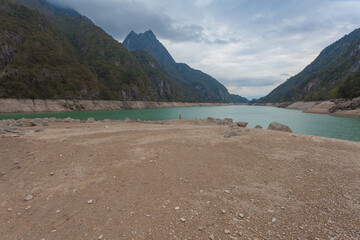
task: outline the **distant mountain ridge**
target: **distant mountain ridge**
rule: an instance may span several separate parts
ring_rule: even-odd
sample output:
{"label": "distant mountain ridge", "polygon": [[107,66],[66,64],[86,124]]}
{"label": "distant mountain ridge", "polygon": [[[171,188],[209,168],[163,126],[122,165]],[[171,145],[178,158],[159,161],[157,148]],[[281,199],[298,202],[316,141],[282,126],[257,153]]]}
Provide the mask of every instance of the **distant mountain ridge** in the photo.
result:
{"label": "distant mountain ridge", "polygon": [[231,96],[225,87],[215,79],[208,75],[198,70],[193,69],[184,63],[176,63],[175,61],[168,51],[156,37],[154,33],[150,30],[144,33],[136,34],[134,31],[130,32],[123,42],[124,47],[130,51],[145,51],[155,57],[165,71],[169,74],[170,78],[183,88],[180,94],[186,98],[194,101],[198,101],[201,99],[211,102],[231,102]]}
{"label": "distant mountain ridge", "polygon": [[315,100],[327,100],[333,98],[354,98],[360,96],[360,29],[357,29],[324,49],[316,59],[301,72],[288,80],[276,88],[268,95],[260,99],[261,102],[280,102],[306,100],[304,101]]}
{"label": "distant mountain ridge", "polygon": [[[161,61],[144,51],[138,51],[130,52],[120,43],[94,24],[91,20],[72,9],[67,9],[53,5],[43,0],[0,0],[0,39],[1,43],[0,50],[0,97],[7,98],[56,99],[85,99],[162,101],[205,102],[231,102],[230,95],[225,87],[209,76],[199,71],[195,71],[184,64],[177,65],[165,48],[158,42],[147,42],[153,44],[154,52],[164,53],[158,57]],[[165,62],[178,68],[171,68],[177,76],[176,80],[160,62]],[[152,32],[151,40],[157,39]]]}

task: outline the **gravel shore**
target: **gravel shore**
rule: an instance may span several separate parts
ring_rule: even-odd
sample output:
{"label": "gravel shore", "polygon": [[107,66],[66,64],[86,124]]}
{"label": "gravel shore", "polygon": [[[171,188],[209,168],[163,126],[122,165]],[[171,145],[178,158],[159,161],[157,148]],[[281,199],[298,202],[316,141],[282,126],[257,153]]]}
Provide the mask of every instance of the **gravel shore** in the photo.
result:
{"label": "gravel shore", "polygon": [[175,120],[152,122],[121,121],[83,122],[50,122],[44,125],[18,126],[21,134],[11,133],[0,139],[0,239],[217,239],[360,239],[360,143],[277,131],[239,127],[228,122],[197,120]]}

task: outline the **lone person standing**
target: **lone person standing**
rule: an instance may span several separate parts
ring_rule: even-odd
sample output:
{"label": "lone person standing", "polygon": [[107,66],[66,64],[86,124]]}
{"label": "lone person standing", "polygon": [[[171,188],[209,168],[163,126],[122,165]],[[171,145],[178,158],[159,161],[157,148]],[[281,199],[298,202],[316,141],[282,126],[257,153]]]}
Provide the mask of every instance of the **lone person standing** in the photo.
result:
{"label": "lone person standing", "polygon": [[180,113],[179,116],[180,121],[182,118]]}

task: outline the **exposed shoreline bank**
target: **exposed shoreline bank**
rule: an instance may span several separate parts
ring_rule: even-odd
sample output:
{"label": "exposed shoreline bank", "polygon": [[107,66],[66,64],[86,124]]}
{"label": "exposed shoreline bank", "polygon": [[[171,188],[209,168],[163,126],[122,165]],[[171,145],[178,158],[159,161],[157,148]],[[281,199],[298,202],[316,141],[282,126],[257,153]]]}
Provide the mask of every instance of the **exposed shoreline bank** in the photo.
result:
{"label": "exposed shoreline bank", "polygon": [[240,103],[200,103],[178,102],[158,102],[136,101],[95,100],[70,100],[18,99],[0,99],[0,113],[27,113],[50,112],[90,111],[113,110],[136,109],[147,109],[158,108],[181,107],[208,106],[250,105],[253,106],[268,106],[282,108],[303,110],[304,113],[328,114],[332,115],[354,117],[360,117],[360,97],[352,100],[343,100],[339,99],[330,101],[289,102],[277,103],[256,103],[252,104]]}
{"label": "exposed shoreline bank", "polygon": [[26,113],[49,112],[58,112],[81,111],[115,110],[134,109],[168,108],[169,107],[182,107],[205,106],[218,106],[235,105],[232,103],[199,103],[177,102],[157,102],[135,101],[123,101],[101,100],[65,100],[25,99],[0,99],[0,113]]}
{"label": "exposed shoreline bank", "polygon": [[351,100],[337,99],[329,101],[311,101],[305,102],[301,101],[297,102],[293,102],[271,103],[257,103],[251,105],[255,106],[268,106],[281,108],[292,109],[303,110],[304,113],[327,114],[332,115],[352,117],[360,117],[360,98],[358,98]]}

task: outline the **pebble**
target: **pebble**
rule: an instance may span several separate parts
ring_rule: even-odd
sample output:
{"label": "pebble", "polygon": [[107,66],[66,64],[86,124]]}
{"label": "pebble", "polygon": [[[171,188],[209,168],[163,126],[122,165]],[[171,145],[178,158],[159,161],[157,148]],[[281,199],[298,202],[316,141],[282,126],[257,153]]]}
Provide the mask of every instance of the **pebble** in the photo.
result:
{"label": "pebble", "polygon": [[52,172],[51,171],[50,176],[53,176],[54,174],[54,172]]}
{"label": "pebble", "polygon": [[179,210],[181,208],[177,206],[176,208],[175,206],[175,210]]}
{"label": "pebble", "polygon": [[203,193],[204,191],[205,190],[200,190],[200,193]]}
{"label": "pebble", "polygon": [[12,208],[8,208],[8,211],[12,211]]}
{"label": "pebble", "polygon": [[31,206],[27,206],[25,209],[27,210],[31,208]]}
{"label": "pebble", "polygon": [[226,229],[224,231],[225,234],[230,234],[231,233],[230,230]]}
{"label": "pebble", "polygon": [[187,220],[184,218],[180,218],[181,223],[182,222],[185,222]]}
{"label": "pebble", "polygon": [[229,190],[225,190],[225,193],[229,194],[231,192]]}
{"label": "pebble", "polygon": [[210,240],[215,240],[215,238],[213,234],[212,233],[209,237]]}
{"label": "pebble", "polygon": [[272,222],[274,223],[278,220],[276,218],[272,218]]}
{"label": "pebble", "polygon": [[88,204],[92,204],[93,202],[93,200],[88,200],[87,202]]}
{"label": "pebble", "polygon": [[221,210],[221,211],[224,215],[226,212],[226,210]]}
{"label": "pebble", "polygon": [[200,226],[198,229],[199,231],[203,231],[203,227]]}
{"label": "pebble", "polygon": [[108,126],[103,127],[107,129],[110,127]]}
{"label": "pebble", "polygon": [[60,213],[60,210],[57,210],[56,213]]}
{"label": "pebble", "polygon": [[42,128],[37,128],[37,130],[36,128],[34,132],[37,132],[35,133],[39,132],[43,132],[45,130]]}
{"label": "pebble", "polygon": [[244,214],[242,213],[240,213],[239,216],[240,218],[244,218]]}
{"label": "pebble", "polygon": [[29,201],[33,199],[33,196],[31,195],[27,195],[29,196],[26,196],[24,200],[27,201]]}
{"label": "pebble", "polygon": [[102,240],[104,237],[105,236],[101,235],[98,237],[98,240]]}

